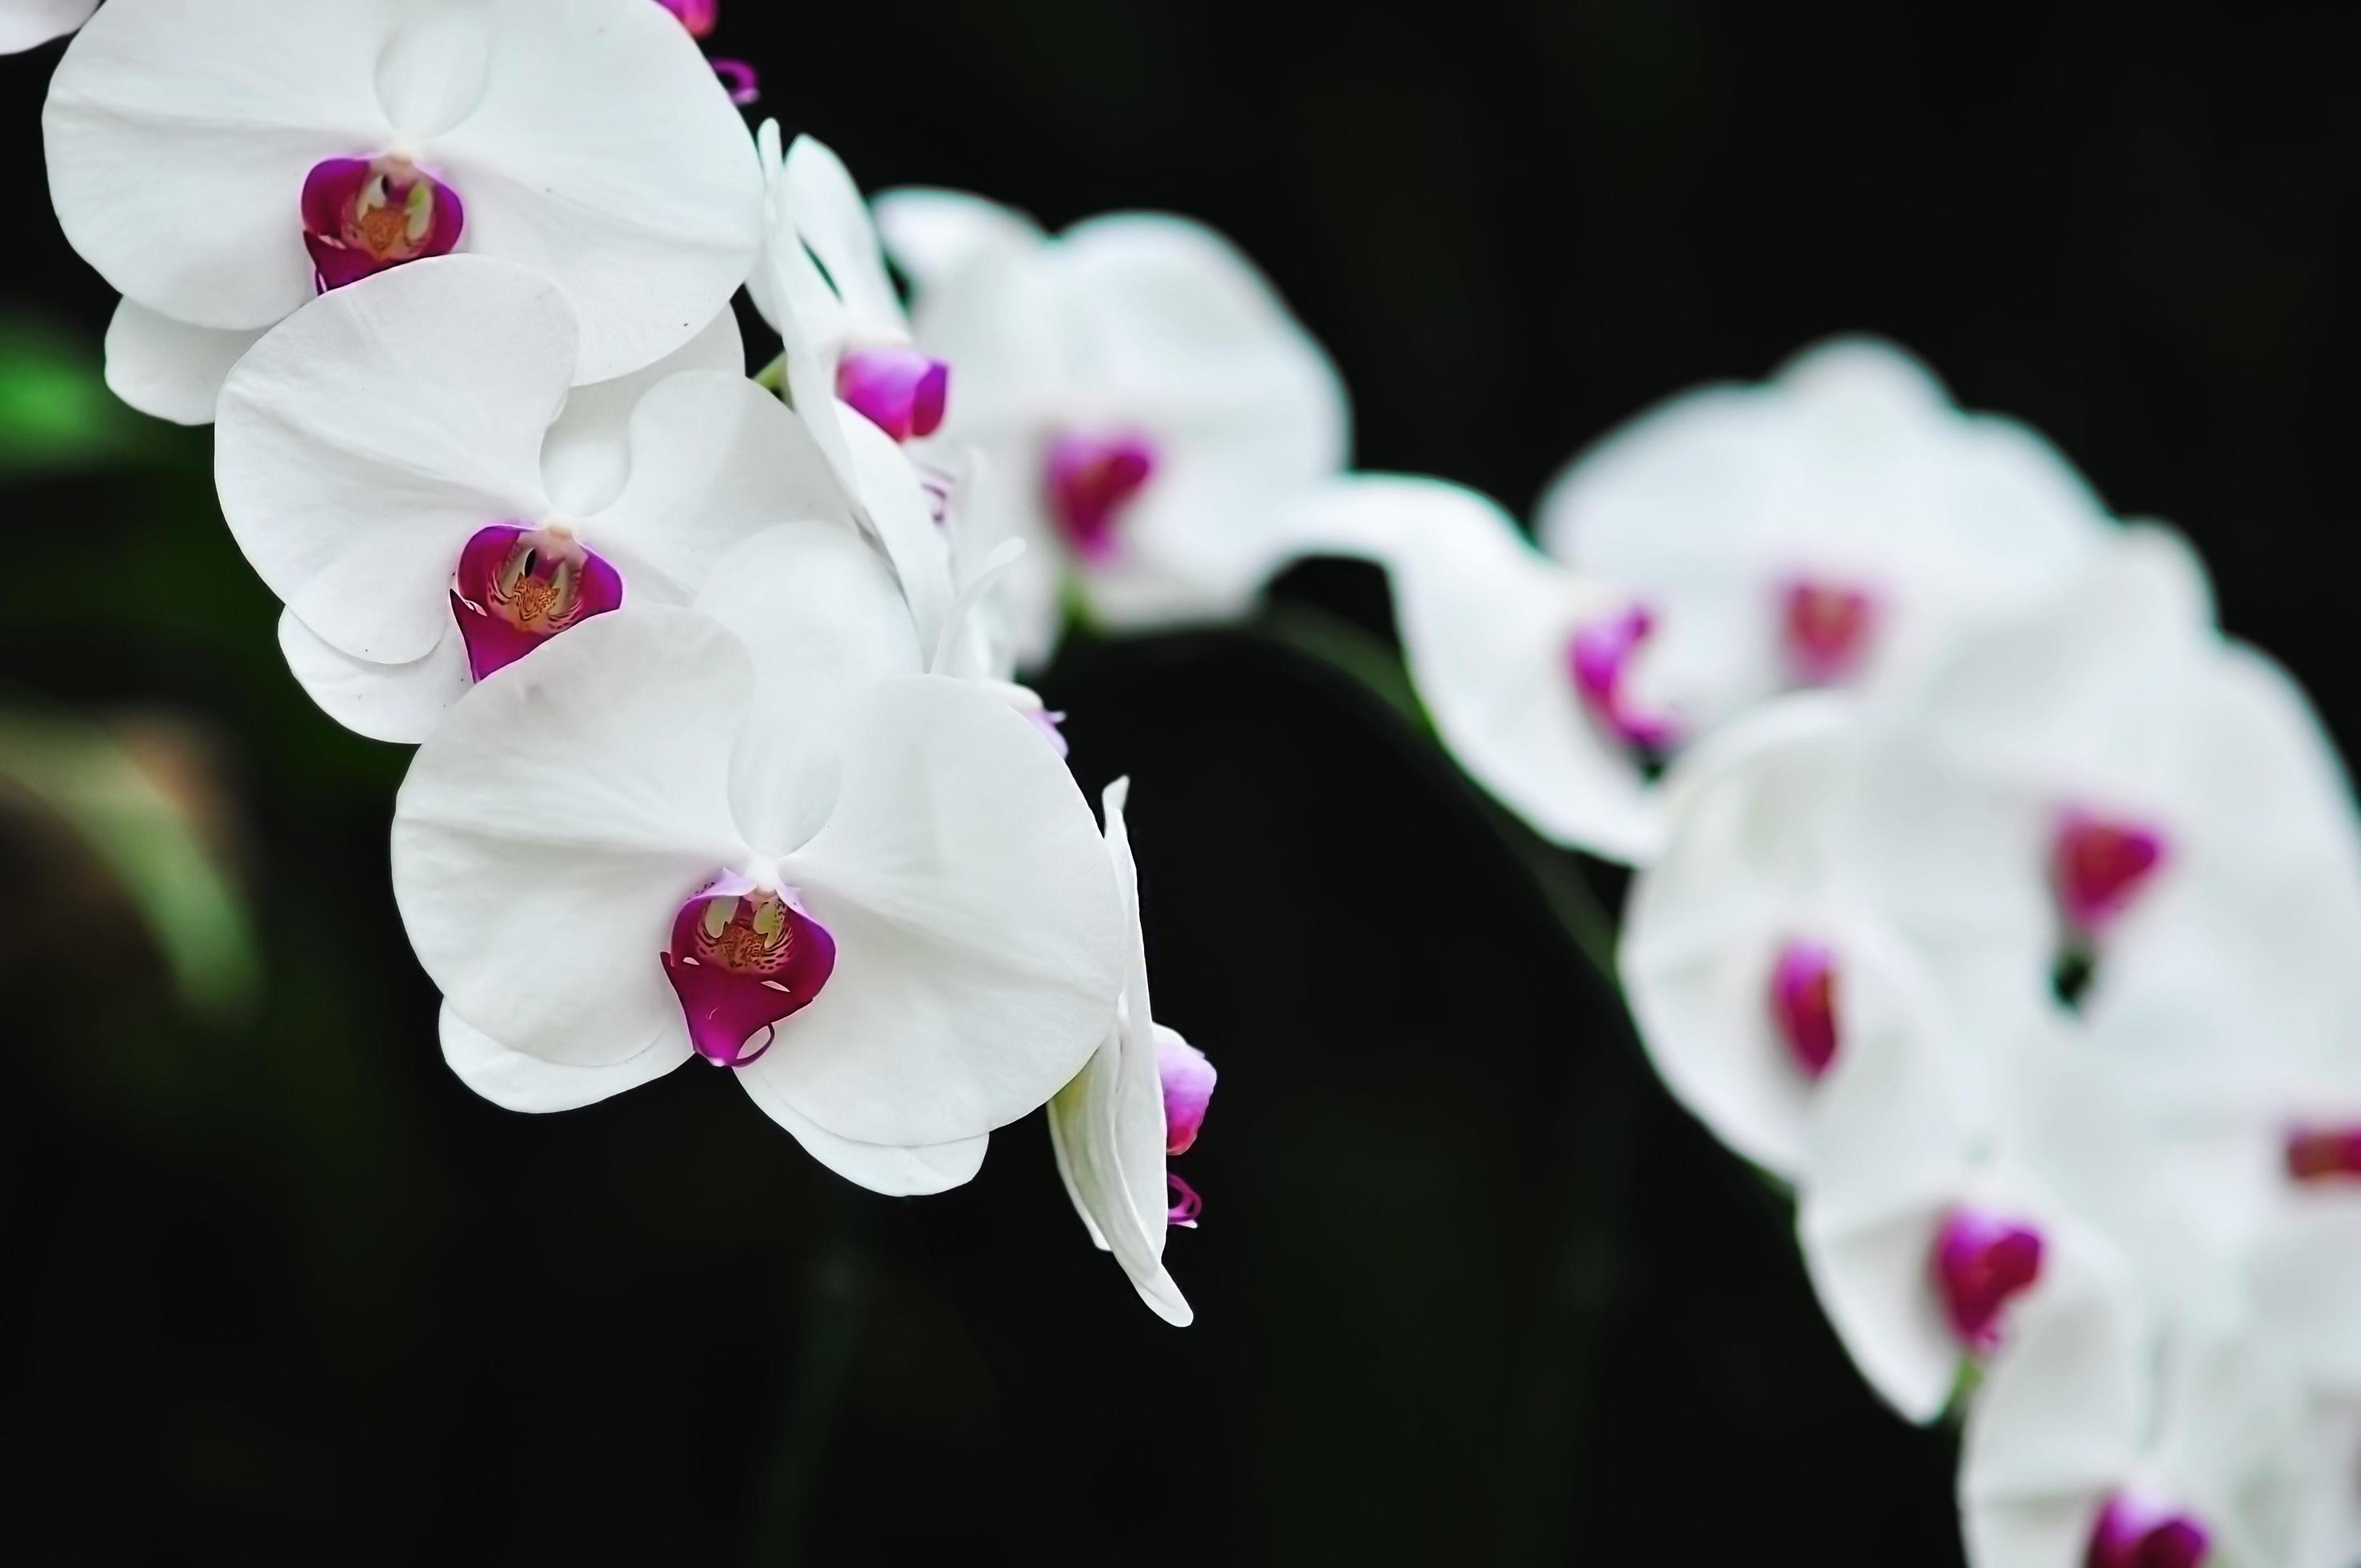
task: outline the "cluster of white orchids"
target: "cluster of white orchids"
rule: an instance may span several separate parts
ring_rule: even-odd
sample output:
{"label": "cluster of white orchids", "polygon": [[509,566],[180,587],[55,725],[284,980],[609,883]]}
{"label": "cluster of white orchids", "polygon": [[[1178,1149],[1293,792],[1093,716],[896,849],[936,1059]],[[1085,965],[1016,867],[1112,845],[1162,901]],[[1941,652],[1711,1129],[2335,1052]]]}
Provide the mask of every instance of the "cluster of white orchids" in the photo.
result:
{"label": "cluster of white orchids", "polygon": [[[1651,1056],[1673,1091],[1734,1149],[1793,1188],[1808,1274],[1865,1378],[1910,1420],[1964,1419],[1961,1512],[1979,1568],[2355,1568],[2361,1533],[2361,829],[2334,748],[2282,670],[2215,630],[2202,568],[2170,532],[2117,521],[2059,453],[2019,423],[1960,411],[1920,365],[1872,341],[1821,346],[1762,385],[1708,388],[1644,415],[1574,462],[1542,504],[1539,549],[1488,499],[1439,480],[1346,474],[1347,404],[1334,371],[1249,263],[1201,225],[1134,213],[1049,235],[1010,208],[941,190],[863,196],[827,148],[745,128],[746,67],[702,57],[706,0],[4,0],[0,47],[71,30],[43,116],[50,188],[66,236],[123,297],[105,343],[109,384],[159,417],[214,426],[222,512],[284,610],[279,635],[294,678],[341,724],[418,749],[395,807],[393,888],[419,959],[443,992],[442,1050],[475,1091],[519,1111],[580,1107],[702,1057],[830,1169],[883,1193],[930,1193],[970,1179],[994,1131],[1040,1106],[1082,1223],[1162,1317],[1189,1321],[1161,1255],[1198,1201],[1166,1164],[1194,1139],[1214,1081],[1205,1058],[1152,1016],[1121,783],[1097,818],[1066,768],[1060,720],[1027,685],[1074,615],[1124,629],[1235,616],[1295,555],[1358,554],[1386,568],[1416,690],[1460,765],[1546,840],[1636,868],[1617,965]],[[732,302],[741,287],[784,351],[752,377]]]}

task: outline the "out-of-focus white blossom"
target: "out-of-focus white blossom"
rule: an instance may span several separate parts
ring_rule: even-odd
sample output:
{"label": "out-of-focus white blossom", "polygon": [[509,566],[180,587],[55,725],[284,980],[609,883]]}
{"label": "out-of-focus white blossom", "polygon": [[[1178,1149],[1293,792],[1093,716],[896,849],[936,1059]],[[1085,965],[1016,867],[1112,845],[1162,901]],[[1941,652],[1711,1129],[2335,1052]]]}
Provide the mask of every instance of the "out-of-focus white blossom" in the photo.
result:
{"label": "out-of-focus white blossom", "polygon": [[72,31],[89,19],[99,0],[0,0],[0,54],[23,52]]}

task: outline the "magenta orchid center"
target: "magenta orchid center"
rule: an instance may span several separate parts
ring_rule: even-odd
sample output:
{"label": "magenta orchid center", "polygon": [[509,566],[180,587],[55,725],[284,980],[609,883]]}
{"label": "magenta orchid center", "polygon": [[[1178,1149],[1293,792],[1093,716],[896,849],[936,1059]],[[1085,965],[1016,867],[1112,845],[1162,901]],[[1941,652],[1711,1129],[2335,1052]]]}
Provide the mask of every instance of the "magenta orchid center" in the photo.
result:
{"label": "magenta orchid center", "polygon": [[677,17],[692,38],[702,39],[710,35],[719,22],[719,0],[656,0],[659,4]]}
{"label": "magenta orchid center", "polygon": [[2120,1493],[2108,1499],[2094,1528],[2083,1568],[2200,1568],[2210,1553],[2210,1532],[2190,1515],[2158,1507]]}
{"label": "magenta orchid center", "polygon": [[533,650],[541,642],[594,615],[618,609],[623,600],[623,579],[612,565],[582,545],[567,527],[554,524],[536,529],[497,524],[478,531],[462,549],[450,594],[454,614],[466,645],[472,677],[479,682]]}
{"label": "magenta orchid center", "polygon": [[2124,913],[2165,863],[2169,848],[2163,830],[2151,824],[2070,807],[2060,816],[2053,840],[2051,874],[2060,914],[2074,933],[2086,937],[2095,936]]}
{"label": "magenta orchid center", "polygon": [[1947,1214],[1938,1234],[1932,1262],[1934,1278],[1948,1322],[1962,1343],[1977,1354],[1988,1354],[1999,1345],[2004,1311],[2009,1302],[2038,1280],[2046,1247],[2040,1233],[2027,1224],[1979,1211],[1960,1209]]}
{"label": "magenta orchid center", "polygon": [[318,163],[306,175],[300,200],[304,242],[314,266],[316,288],[323,293],[408,261],[451,253],[459,243],[466,219],[459,193],[402,155],[390,154],[374,158],[335,158]]}
{"label": "magenta orchid center", "polygon": [[1167,1172],[1167,1179],[1170,1205],[1167,1219],[1169,1226],[1195,1229],[1202,1206],[1201,1198],[1187,1182],[1177,1175]]}
{"label": "magenta orchid center", "polygon": [[1181,1155],[1193,1145],[1205,1116],[1218,1075],[1205,1055],[1170,1031],[1159,1031],[1157,1055],[1166,1121],[1168,1155]]}
{"label": "magenta orchid center", "polygon": [[1835,1002],[1837,970],[1833,950],[1820,943],[1793,939],[1782,947],[1773,969],[1770,984],[1770,1005],[1774,1028],[1789,1053],[1807,1076],[1817,1079],[1828,1070],[1837,1052],[1839,1038]]}
{"label": "magenta orchid center", "polygon": [[1818,579],[1801,578],[1788,583],[1782,592],[1782,620],[1784,653],[1791,678],[1806,685],[1832,685],[1856,674],[1870,650],[1878,620],[1876,601],[1864,589]]}
{"label": "magenta orchid center", "polygon": [[852,351],[839,363],[836,380],[837,396],[899,443],[932,435],[940,425],[947,407],[950,367],[909,346],[883,346]]}
{"label": "magenta orchid center", "polygon": [[2323,1183],[2361,1180],[2361,1124],[2300,1126],[2289,1132],[2284,1147],[2285,1168],[2290,1178],[2301,1183]]}
{"label": "magenta orchid center", "polygon": [[749,1064],[769,1048],[778,1022],[812,1002],[833,970],[837,948],[829,932],[800,908],[792,892],[763,887],[743,877],[723,876],[684,902],[674,918],[670,944],[660,959],[681,1005],[695,1051],[713,1065],[736,1068]]}
{"label": "magenta orchid center", "polygon": [[1052,438],[1047,454],[1045,477],[1049,510],[1070,546],[1087,563],[1103,565],[1118,552],[1120,517],[1154,477],[1159,462],[1155,446],[1147,437],[1135,432],[1104,435],[1068,432]]}
{"label": "magenta orchid center", "polygon": [[1677,733],[1670,719],[1641,712],[1629,689],[1632,663],[1654,630],[1654,615],[1644,606],[1635,605],[1611,619],[1578,626],[1568,641],[1566,655],[1569,671],[1578,696],[1594,720],[1620,743],[1653,757],[1660,757],[1676,745]]}

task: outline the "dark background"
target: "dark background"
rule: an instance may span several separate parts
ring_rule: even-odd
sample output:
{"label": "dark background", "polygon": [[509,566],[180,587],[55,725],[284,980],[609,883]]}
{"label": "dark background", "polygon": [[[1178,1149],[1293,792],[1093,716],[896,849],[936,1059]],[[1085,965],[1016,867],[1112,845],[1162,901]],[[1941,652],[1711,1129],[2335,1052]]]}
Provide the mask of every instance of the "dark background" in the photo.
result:
{"label": "dark background", "polygon": [[[402,752],[347,737],[311,709],[278,660],[271,604],[212,514],[203,436],[103,417],[91,462],[0,473],[0,705],[60,704],[136,729],[182,766],[250,895],[264,977],[243,1011],[183,1006],[138,924],[70,838],[20,810],[0,834],[0,1334],[12,1536],[45,1560],[881,1562],[1954,1563],[1950,1440],[1888,1417],[1853,1376],[1806,1290],[1780,1200],[1667,1102],[1552,909],[1604,872],[1536,856],[1380,701],[1303,652],[1282,617],[1249,631],[1074,646],[1048,684],[1088,786],[1130,772],[1159,1012],[1213,1054],[1224,1080],[1189,1174],[1208,1209],[1169,1256],[1201,1320],[1186,1332],[1156,1322],[1067,1209],[1037,1116],[1005,1131],[975,1184],[931,1201],[882,1200],[827,1177],[717,1074],[694,1066],[599,1108],[534,1120],[478,1102],[447,1074],[387,888],[384,839]],[[1524,509],[1561,461],[1609,422],[1700,378],[1757,375],[1816,335],[1867,326],[1926,354],[1969,404],[2018,413],[2055,436],[2121,511],[2174,519],[2214,561],[2226,622],[2294,663],[2349,743],[2348,383],[2356,24],[2239,7],[2205,21],[2124,7],[1458,3],[1402,16],[1304,4],[965,0],[860,7],[726,3],[715,48],[763,67],[767,110],[832,142],[863,182],[964,185],[1062,223],[1120,205],[1187,211],[1235,236],[1335,355],[1356,396],[1360,464],[1458,477]],[[43,192],[36,119],[56,47],[0,63],[2,304],[63,323],[68,356],[93,365],[110,297],[58,239]],[[1382,628],[1382,587],[1335,564],[1294,573],[1277,597]]]}

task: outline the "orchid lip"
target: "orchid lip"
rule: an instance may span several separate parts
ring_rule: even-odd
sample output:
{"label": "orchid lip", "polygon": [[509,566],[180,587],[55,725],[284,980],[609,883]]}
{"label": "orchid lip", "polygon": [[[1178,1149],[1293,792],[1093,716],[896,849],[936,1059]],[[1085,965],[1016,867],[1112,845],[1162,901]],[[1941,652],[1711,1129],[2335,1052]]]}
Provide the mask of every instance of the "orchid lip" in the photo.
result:
{"label": "orchid lip", "polygon": [[724,874],[685,901],[674,917],[669,947],[659,957],[683,1010],[693,1048],[715,1066],[741,1068],[760,1058],[774,1043],[776,1025],[814,1000],[833,971],[837,949],[830,932],[801,908],[793,891],[764,887],[744,877]]}
{"label": "orchid lip", "polygon": [[1195,1229],[1202,1208],[1202,1201],[1191,1186],[1178,1175],[1168,1172],[1166,1179],[1171,1202],[1167,1216],[1168,1224],[1175,1227]]}
{"label": "orchid lip", "polygon": [[1879,618],[1879,604],[1870,593],[1854,586],[1809,577],[1800,577],[1787,583],[1781,592],[1784,649],[1790,674],[1799,683],[1815,685],[1832,685],[1852,677],[1863,663],[1873,641]]}
{"label": "orchid lip", "polygon": [[457,191],[419,167],[406,152],[392,152],[372,158],[334,158],[316,164],[304,178],[300,204],[304,243],[313,263],[316,288],[323,293],[412,260],[449,254],[456,248],[465,227],[465,207]]}
{"label": "orchid lip", "polygon": [[2298,1125],[2287,1133],[2283,1153],[2286,1172],[2292,1180],[2307,1184],[2361,1180],[2361,1123],[2338,1125]]}
{"label": "orchid lip", "polygon": [[2200,1568],[2210,1553],[2211,1533],[2192,1516],[2148,1502],[2122,1492],[2109,1497],[2093,1530],[2083,1568]]}
{"label": "orchid lip", "polygon": [[1655,628],[1654,615],[1646,606],[1635,604],[1615,617],[1577,626],[1566,645],[1567,664],[1578,696],[1594,719],[1615,740],[1648,759],[1660,759],[1676,745],[1679,735],[1670,719],[1641,712],[1632,700],[1627,684],[1632,662]]}
{"label": "orchid lip", "polygon": [[689,36],[702,40],[715,29],[719,19],[719,0],[655,0],[679,19]]}
{"label": "orchid lip", "polygon": [[2121,916],[2152,882],[2169,856],[2165,831],[2153,824],[2070,806],[2061,813],[2055,830],[2051,856],[2052,881],[2061,916],[2071,930],[2081,937],[2095,936]]}
{"label": "orchid lip", "polygon": [[542,642],[593,616],[619,609],[623,600],[623,580],[614,565],[584,546],[561,524],[529,529],[520,524],[495,524],[478,531],[462,548],[450,591],[454,617],[465,642],[472,678],[479,682],[538,647]]}
{"label": "orchid lip", "polygon": [[1207,1111],[1218,1075],[1203,1053],[1169,1031],[1159,1031],[1157,1058],[1167,1126],[1167,1155],[1183,1154],[1194,1144]]}
{"label": "orchid lip", "polygon": [[941,424],[947,406],[950,369],[945,363],[907,346],[886,346],[855,350],[839,363],[836,379],[837,396],[899,443],[931,436]]}
{"label": "orchid lip", "polygon": [[1160,466],[1156,446],[1147,436],[1135,432],[1103,435],[1068,432],[1052,438],[1045,463],[1049,507],[1064,538],[1081,558],[1091,565],[1105,565],[1120,551],[1119,521]]}
{"label": "orchid lip", "polygon": [[1960,1208],[1944,1217],[1930,1262],[1948,1322],[1962,1343],[1977,1354],[1990,1354],[2000,1343],[2003,1314],[2009,1302],[2039,1280],[2045,1250],[2043,1236],[2031,1226],[1979,1211]]}
{"label": "orchid lip", "polygon": [[1817,1079],[1828,1069],[1839,1047],[1839,1026],[1835,1003],[1837,970],[1834,952],[1823,943],[1793,939],[1783,946],[1773,965],[1770,985],[1770,1003],[1774,1027],[1794,1059],[1807,1076]]}

